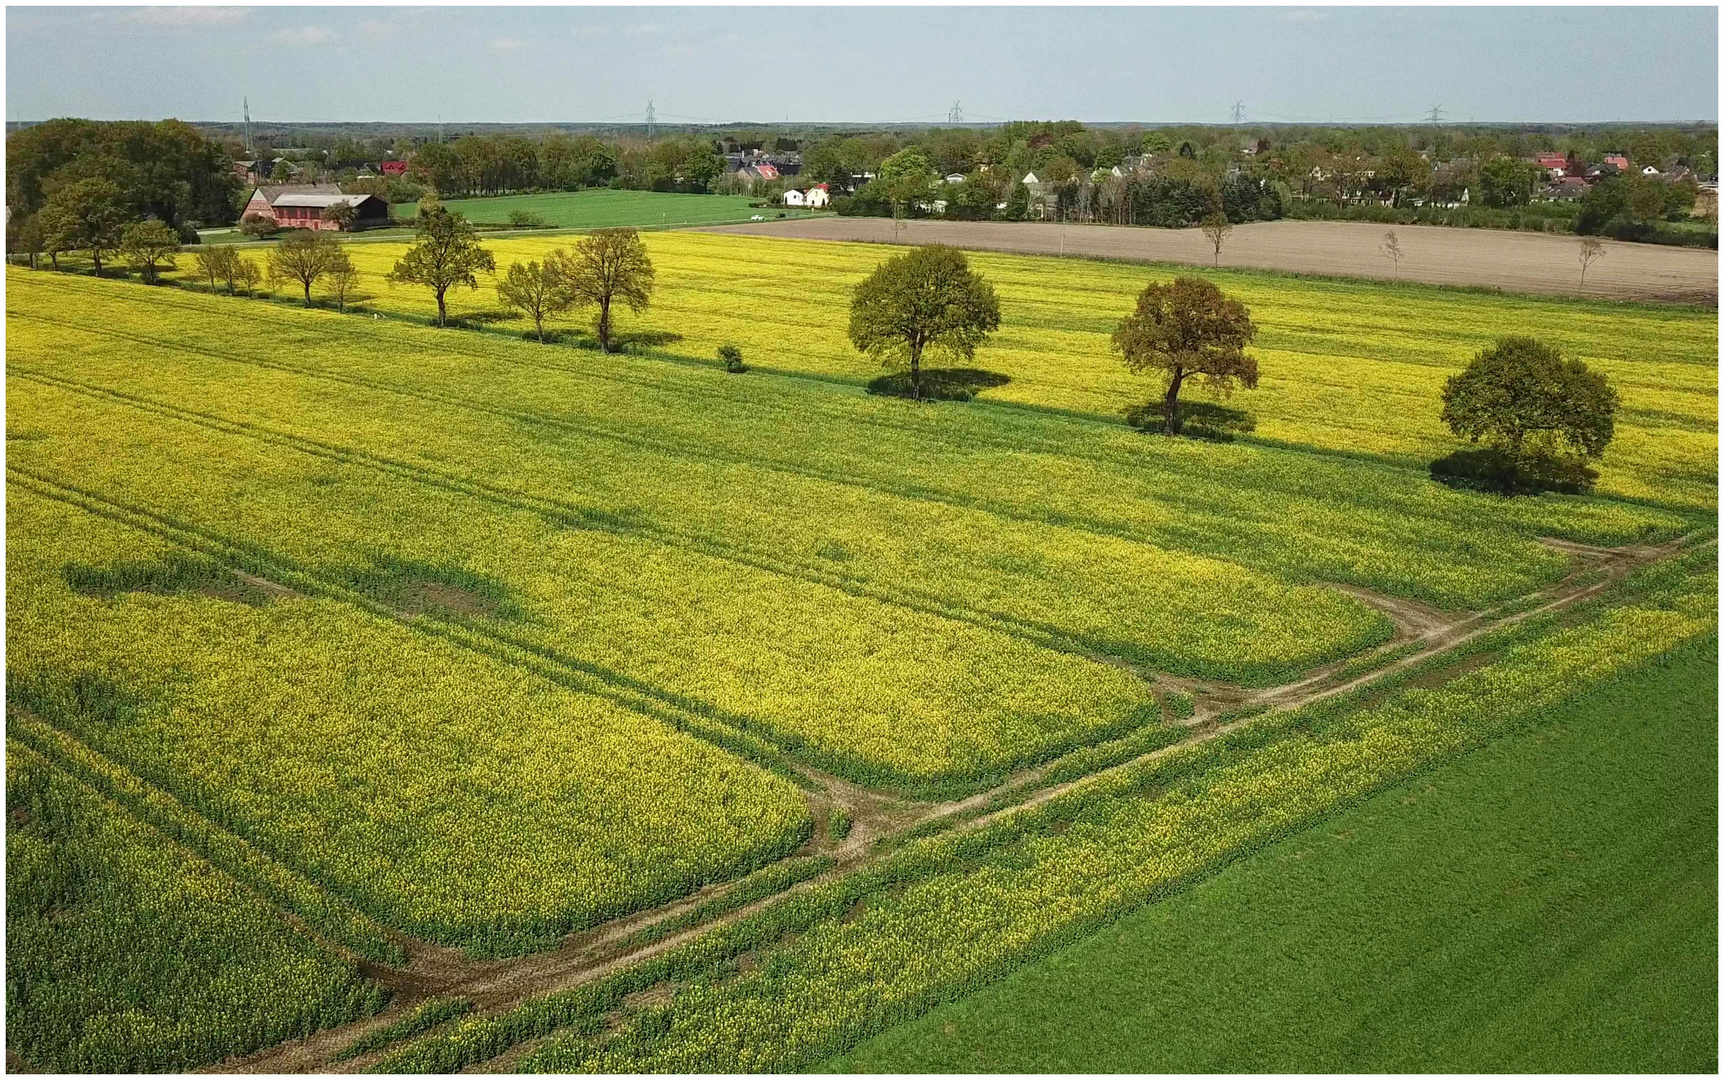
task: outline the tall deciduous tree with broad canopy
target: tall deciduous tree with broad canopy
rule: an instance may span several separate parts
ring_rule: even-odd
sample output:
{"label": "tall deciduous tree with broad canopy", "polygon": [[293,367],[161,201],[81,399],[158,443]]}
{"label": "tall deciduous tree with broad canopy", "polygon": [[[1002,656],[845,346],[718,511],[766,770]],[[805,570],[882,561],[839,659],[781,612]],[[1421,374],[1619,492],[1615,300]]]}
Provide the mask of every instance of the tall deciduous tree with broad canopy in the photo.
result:
{"label": "tall deciduous tree with broad canopy", "polygon": [[339,259],[345,257],[338,244],[332,237],[309,230],[294,230],[270,251],[268,257],[269,276],[272,284],[285,281],[295,281],[302,285],[304,306],[312,306],[311,290],[314,284],[333,269]]}
{"label": "tall deciduous tree with broad canopy", "polygon": [[1165,374],[1165,433],[1176,436],[1182,429],[1179,395],[1186,378],[1199,377],[1210,388],[1226,396],[1236,387],[1255,388],[1259,379],[1257,359],[1245,351],[1256,333],[1247,309],[1238,300],[1227,298],[1216,285],[1204,278],[1183,275],[1170,284],[1149,284],[1140,295],[1134,312],[1123,319],[1112,336],[1112,347],[1121,353],[1129,370],[1138,375],[1153,371]]}
{"label": "tall deciduous tree with broad canopy", "polygon": [[70,183],[50,196],[43,211],[60,231],[61,250],[84,248],[90,250],[96,274],[101,274],[103,253],[117,248],[125,219],[120,189],[113,181],[97,178],[87,178]]}
{"label": "tall deciduous tree with broad canopy", "polygon": [[855,347],[893,369],[908,367],[913,399],[922,397],[921,362],[928,350],[966,361],[1000,324],[1000,308],[993,287],[970,269],[962,252],[943,245],[927,245],[881,263],[872,274],[854,288],[848,336]]}
{"label": "tall deciduous tree with broad canopy", "polygon": [[494,272],[495,265],[492,253],[480,247],[473,226],[462,215],[449,211],[433,199],[421,200],[415,220],[417,233],[415,242],[386,276],[389,282],[425,285],[433,290],[437,302],[439,328],[446,325],[446,295],[449,289],[459,284],[477,290],[479,271]]}
{"label": "tall deciduous tree with broad canopy", "polygon": [[1523,470],[1537,457],[1589,460],[1599,457],[1613,437],[1619,396],[1602,373],[1592,371],[1579,359],[1565,359],[1558,349],[1530,337],[1505,337],[1478,353],[1463,371],[1450,377],[1444,386],[1441,418],[1457,436],[1488,445],[1502,453],[1512,467]]}
{"label": "tall deciduous tree with broad canopy", "polygon": [[637,231],[631,228],[598,229],[581,238],[570,254],[551,253],[546,262],[555,264],[557,275],[579,306],[596,305],[595,334],[603,351],[612,352],[613,307],[619,300],[638,313],[649,305],[655,278],[654,268]]}

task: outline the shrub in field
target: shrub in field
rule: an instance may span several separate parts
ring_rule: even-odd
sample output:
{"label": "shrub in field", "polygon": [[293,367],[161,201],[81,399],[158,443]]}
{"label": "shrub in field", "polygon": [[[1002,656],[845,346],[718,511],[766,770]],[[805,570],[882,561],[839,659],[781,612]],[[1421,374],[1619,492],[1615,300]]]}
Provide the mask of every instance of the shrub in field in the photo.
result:
{"label": "shrub in field", "polygon": [[739,347],[729,342],[720,346],[718,350],[718,357],[728,373],[745,373],[748,369],[744,362],[742,353]]}
{"label": "shrub in field", "polygon": [[281,228],[274,218],[254,212],[245,215],[239,223],[239,229],[243,234],[258,238],[270,236],[280,232]]}

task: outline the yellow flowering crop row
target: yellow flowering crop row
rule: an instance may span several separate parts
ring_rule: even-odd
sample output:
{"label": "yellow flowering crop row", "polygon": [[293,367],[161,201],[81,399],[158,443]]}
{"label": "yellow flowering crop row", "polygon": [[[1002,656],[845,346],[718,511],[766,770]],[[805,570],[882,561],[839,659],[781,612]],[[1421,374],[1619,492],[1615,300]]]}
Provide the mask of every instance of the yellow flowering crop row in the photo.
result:
{"label": "yellow flowering crop row", "polygon": [[792,784],[653,720],[333,601],[249,589],[155,537],[9,483],[7,530],[8,685],[11,699],[381,921],[423,937],[495,952],[542,946],[552,936],[743,873],[794,849],[812,828],[805,801]]}
{"label": "yellow flowering crop row", "polygon": [[[1260,681],[1284,677],[1373,643],[1389,633],[1388,622],[1351,598],[1329,589],[1293,586],[1233,563],[1169,551],[1114,535],[1008,518],[976,508],[926,500],[726,460],[723,454],[670,454],[577,432],[551,443],[516,422],[481,410],[500,397],[488,378],[474,388],[477,410],[361,389],[327,395],[314,375],[244,362],[212,363],[209,354],[185,349],[201,340],[218,349],[231,320],[174,313],[174,345],[165,326],[151,331],[163,344],[69,330],[65,323],[15,319],[11,349],[14,373],[69,374],[78,388],[121,390],[137,408],[168,406],[182,420],[202,417],[273,440],[300,439],[299,446],[409,464],[431,482],[454,475],[494,484],[498,500],[512,492],[610,520],[622,528],[922,609],[1124,656],[1158,669],[1199,676]],[[163,315],[142,308],[123,325],[142,332]],[[133,308],[110,305],[109,326]],[[400,369],[418,366],[418,355],[397,358]],[[326,361],[344,341],[317,350]]]}

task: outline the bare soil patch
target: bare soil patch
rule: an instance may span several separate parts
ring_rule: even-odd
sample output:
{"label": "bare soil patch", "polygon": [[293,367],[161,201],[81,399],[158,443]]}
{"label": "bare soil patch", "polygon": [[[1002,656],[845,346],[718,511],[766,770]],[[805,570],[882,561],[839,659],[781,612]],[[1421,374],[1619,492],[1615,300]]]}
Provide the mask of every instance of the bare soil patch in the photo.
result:
{"label": "bare soil patch", "polygon": [[[1579,287],[1578,236],[1435,226],[1396,226],[1359,222],[1274,221],[1237,225],[1221,252],[1221,266],[1388,280],[1396,273],[1379,251],[1384,233],[1393,228],[1407,254],[1400,262],[1399,279],[1430,284],[1492,287],[1517,292],[1716,305],[1718,297],[1718,256],[1716,251],[1604,240],[1606,254],[1588,269],[1585,290]],[[1215,254],[1199,230],[1028,222],[961,222],[910,220],[898,234],[889,219],[832,217],[765,222],[706,228],[701,231],[817,240],[915,244],[942,243],[970,249],[1211,265]]]}

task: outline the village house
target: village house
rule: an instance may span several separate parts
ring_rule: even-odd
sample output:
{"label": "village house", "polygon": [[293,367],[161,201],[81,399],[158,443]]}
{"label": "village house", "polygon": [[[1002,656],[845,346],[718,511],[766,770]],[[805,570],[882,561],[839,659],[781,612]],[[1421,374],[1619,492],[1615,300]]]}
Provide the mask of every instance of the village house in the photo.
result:
{"label": "village house", "polygon": [[409,167],[409,162],[402,160],[387,160],[380,163],[380,170],[385,177],[396,178],[404,176]]}
{"label": "village house", "polygon": [[806,205],[811,208],[827,207],[830,201],[830,192],[827,184],[822,182],[814,185],[808,189],[805,195]]}
{"label": "village house", "polygon": [[796,189],[788,189],[783,192],[782,197],[784,205],[788,207],[801,207],[805,206],[806,202],[803,192]]}
{"label": "village house", "polygon": [[255,188],[242,213],[242,219],[255,214],[272,221],[282,228],[299,228],[315,230],[333,230],[339,227],[335,223],[323,220],[323,211],[337,203],[345,202],[354,208],[353,230],[387,224],[389,217],[388,203],[379,196],[367,194],[345,194],[332,185],[301,185],[266,188]]}

